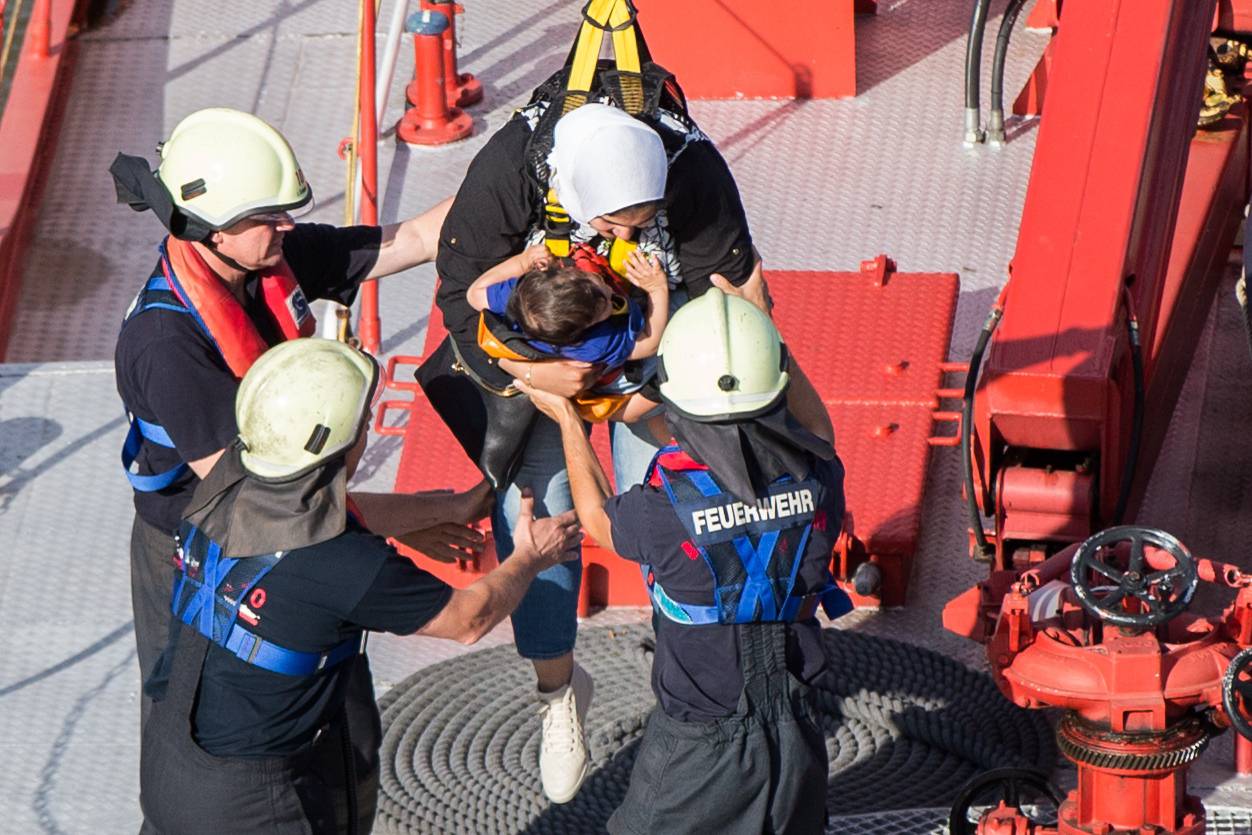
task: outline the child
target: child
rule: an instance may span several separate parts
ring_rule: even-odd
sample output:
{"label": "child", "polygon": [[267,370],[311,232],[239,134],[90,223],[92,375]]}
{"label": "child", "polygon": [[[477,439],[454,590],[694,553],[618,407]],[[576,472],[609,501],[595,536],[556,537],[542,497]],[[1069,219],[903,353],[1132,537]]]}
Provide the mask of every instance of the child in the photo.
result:
{"label": "child", "polygon": [[[577,360],[603,365],[606,372],[588,392],[589,400],[608,400],[614,407],[582,410],[585,417],[599,421],[611,417],[632,423],[658,405],[637,394],[642,384],[623,373],[626,362],[653,359],[669,315],[669,288],[667,275],[655,257],[634,250],[625,262],[626,279],[647,295],[647,310],[630,297],[629,289],[598,254],[584,245],[576,246],[569,259],[555,259],[541,243],[489,269],[471,285],[466,298],[474,309],[505,317],[514,330],[520,331],[533,349],[556,358]],[[650,363],[644,367],[643,380],[651,375]]]}

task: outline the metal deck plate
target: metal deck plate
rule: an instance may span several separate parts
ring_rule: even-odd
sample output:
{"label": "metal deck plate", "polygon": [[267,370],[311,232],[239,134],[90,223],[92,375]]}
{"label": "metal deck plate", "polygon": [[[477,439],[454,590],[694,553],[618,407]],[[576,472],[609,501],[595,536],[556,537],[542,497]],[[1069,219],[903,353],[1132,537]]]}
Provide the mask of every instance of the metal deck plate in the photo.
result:
{"label": "metal deck plate", "polygon": [[[313,220],[342,222],[344,184],[337,143],[350,132],[355,49],[353,4],[324,0],[229,0],[216,4],[130,0],[113,23],[83,36],[39,218],[8,357],[45,366],[0,366],[0,781],[4,834],[126,832],[138,829],[137,665],[133,661],[127,559],[131,504],[116,458],[124,431],[108,364],[46,365],[57,360],[109,360],[120,317],[155,258],[156,222],[116,205],[106,169],[116,150],[153,155],[154,146],[187,112],[212,103],[253,109],[289,135],[318,196]],[[1013,141],[1000,152],[960,148],[961,69],[969,0],[882,0],[879,17],[858,20],[858,98],[842,102],[694,102],[693,113],[722,149],[740,185],[757,244],[771,269],[854,269],[863,258],[887,251],[905,271],[956,271],[963,282],[950,356],[966,358],[1011,257],[1034,141],[1030,124],[1013,126]],[[563,57],[576,27],[578,0],[473,0],[459,26],[462,68],[477,74],[487,87],[473,139],[439,150],[409,150],[387,134],[380,145],[383,219],[408,217],[456,189],[470,158]],[[968,559],[957,455],[936,454],[928,478],[909,608],[851,614],[839,625],[917,642],[978,667],[982,648],[941,631],[941,605],[985,574]],[[433,293],[433,270],[426,266],[381,285],[384,352],[419,352]],[[375,636],[369,646],[378,690],[464,648],[432,639]],[[1220,737],[1193,771],[1193,781],[1210,804],[1251,806],[1244,782],[1230,779],[1228,736]],[[834,825],[835,832],[933,832],[942,814],[890,813]],[[360,479],[370,489],[387,490],[395,483],[399,439],[381,438],[367,452]],[[1157,469],[1160,478],[1190,479],[1198,433],[1179,432]],[[1005,88],[1018,89],[1043,46],[1042,36],[1016,33]],[[403,48],[383,125],[390,128],[402,110],[400,81],[412,73],[412,49]],[[643,610],[616,610],[595,616],[596,623],[641,622]],[[1221,504],[1230,533],[1211,547],[1235,546],[1239,514]],[[1199,537],[1210,518],[1178,518],[1177,533]],[[1226,415],[1252,413],[1252,397],[1219,405]],[[1207,391],[1207,366],[1198,364],[1188,391]],[[512,640],[506,624],[483,640],[489,646]],[[379,17],[384,30],[393,4],[385,2]],[[1205,480],[1233,476],[1205,469]],[[1234,366],[1246,355],[1228,350]]]}

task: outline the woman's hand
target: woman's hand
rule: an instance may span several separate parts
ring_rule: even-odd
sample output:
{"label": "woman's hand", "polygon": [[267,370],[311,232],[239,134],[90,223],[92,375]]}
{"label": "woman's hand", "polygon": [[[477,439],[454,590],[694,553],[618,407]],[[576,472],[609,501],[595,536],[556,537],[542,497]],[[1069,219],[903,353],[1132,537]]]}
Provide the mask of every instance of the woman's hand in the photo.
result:
{"label": "woman's hand", "polygon": [[576,416],[576,410],[571,400],[557,394],[539,389],[532,385],[527,385],[523,380],[515,380],[514,384],[519,390],[528,395],[534,405],[544,414],[558,423],[564,418],[572,414]]}
{"label": "woman's hand", "polygon": [[591,386],[601,374],[599,366],[589,363],[570,360],[560,360],[537,362],[529,362],[504,359],[499,359],[499,365],[503,370],[526,383],[530,387],[566,397],[577,395]]}
{"label": "woman's hand", "polygon": [[668,277],[659,260],[656,256],[646,254],[641,250],[637,248],[630,253],[625,263],[626,277],[631,283],[650,294],[668,288]]}
{"label": "woman's hand", "polygon": [[772,315],[773,303],[769,296],[768,288],[763,277],[762,263],[759,256],[750,275],[744,283],[738,286],[733,285],[730,281],[720,274],[711,274],[710,282],[727,294],[741,297],[756,306],[768,315]]}

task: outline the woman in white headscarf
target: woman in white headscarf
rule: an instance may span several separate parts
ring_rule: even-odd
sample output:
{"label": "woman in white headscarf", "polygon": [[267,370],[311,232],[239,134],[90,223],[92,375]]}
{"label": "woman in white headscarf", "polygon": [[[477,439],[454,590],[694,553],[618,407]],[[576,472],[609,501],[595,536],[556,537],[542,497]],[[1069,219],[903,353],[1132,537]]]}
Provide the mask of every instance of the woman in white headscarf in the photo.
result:
{"label": "woman in white headscarf", "polygon": [[[609,104],[588,103],[554,121],[547,100],[537,100],[519,112],[487,142],[471,164],[441,232],[437,265],[441,281],[437,301],[451,336],[418,373],[429,397],[473,459],[500,490],[493,524],[498,555],[507,559],[522,486],[534,490],[536,515],[561,513],[573,507],[558,431],[510,386],[514,379],[568,397],[588,388],[599,375],[597,367],[573,361],[526,362],[489,357],[477,344],[478,313],[467,303],[466,290],[485,270],[545,238],[544,209],[550,188],[571,219],[564,232],[572,243],[588,243],[607,255],[615,238],[629,240],[660,260],[670,279],[672,307],[714,285],[763,298],[765,291],[737,187],[727,166],[710,140],[684,114],[660,108],[636,118]],[[534,663],[544,724],[539,768],[545,793],[556,804],[572,800],[588,770],[583,721],[592,696],[592,680],[573,660],[581,562],[566,562],[540,575],[512,619],[518,653]],[[657,446],[645,431],[613,424],[614,470],[619,491],[640,482]]]}

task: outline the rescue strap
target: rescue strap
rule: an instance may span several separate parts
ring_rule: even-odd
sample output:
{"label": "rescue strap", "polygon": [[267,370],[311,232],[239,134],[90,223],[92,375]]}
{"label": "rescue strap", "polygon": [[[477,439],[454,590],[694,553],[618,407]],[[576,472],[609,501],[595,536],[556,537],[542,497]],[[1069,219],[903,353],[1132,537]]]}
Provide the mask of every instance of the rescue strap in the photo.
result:
{"label": "rescue strap", "polygon": [[[184,461],[168,470],[150,475],[141,475],[131,470],[145,441],[174,450],[175,445],[163,427],[128,413],[130,425],[121,453],[121,459],[124,472],[133,489],[140,493],[157,492],[170,486],[190,468]],[[161,309],[189,315],[193,313],[177,298],[164,274],[158,274],[150,277],[142,289],[126,319],[150,309]]]}
{"label": "rescue strap", "polygon": [[[641,48],[642,36],[637,27],[637,12],[631,0],[589,0],[582,10],[583,20],[574,46],[566,62],[569,71],[565,94],[561,99],[561,116],[585,104],[590,100],[605,32],[612,33],[615,66],[619,72],[623,107],[631,116],[638,116],[644,111],[645,101],[641,68],[641,54],[647,56],[646,44]],[[555,190],[548,187],[544,207],[544,243],[552,254],[558,257],[567,257],[570,253],[570,238],[573,226],[570,216],[560,203]]]}
{"label": "rescue strap", "polygon": [[[195,527],[183,527],[187,537],[179,545],[179,575],[176,579],[171,603],[173,615],[208,639],[244,662],[278,674],[293,676],[307,676],[335,666],[361,651],[364,631],[325,652],[309,652],[290,649],[263,638],[238,624],[240,608],[246,605],[255,586],[278,564],[285,552],[245,558],[222,558],[220,545],[202,534]],[[203,563],[198,563],[194,556],[197,537],[204,538]],[[188,572],[198,573],[198,579]]]}
{"label": "rescue strap", "polygon": [[[646,563],[641,566],[644,581],[655,609],[674,622],[686,625],[720,623],[791,622],[812,617],[820,603],[832,620],[852,609],[851,600],[839,587],[829,580],[821,590],[804,595],[793,595],[793,591],[814,523],[815,511],[797,514],[794,522],[763,531],[756,544],[745,532],[730,538],[733,551],[746,576],[740,588],[722,587],[713,557],[694,535],[681,546],[689,557],[703,559],[713,579],[715,604],[710,606],[682,603],[673,599],[656,579],[652,566]],[[685,510],[693,505],[678,496],[669,471],[684,479],[706,499],[726,495],[705,467],[695,462],[675,443],[660,449],[649,468],[644,482],[663,489],[684,527],[692,533]],[[768,570],[781,533],[788,528],[796,528],[803,527],[792,561],[781,606],[775,596],[773,583]],[[732,617],[726,617],[727,608],[722,599],[723,591],[739,592]],[[794,480],[785,474],[770,486],[792,484]],[[713,542],[712,547],[721,547],[725,542]]]}

